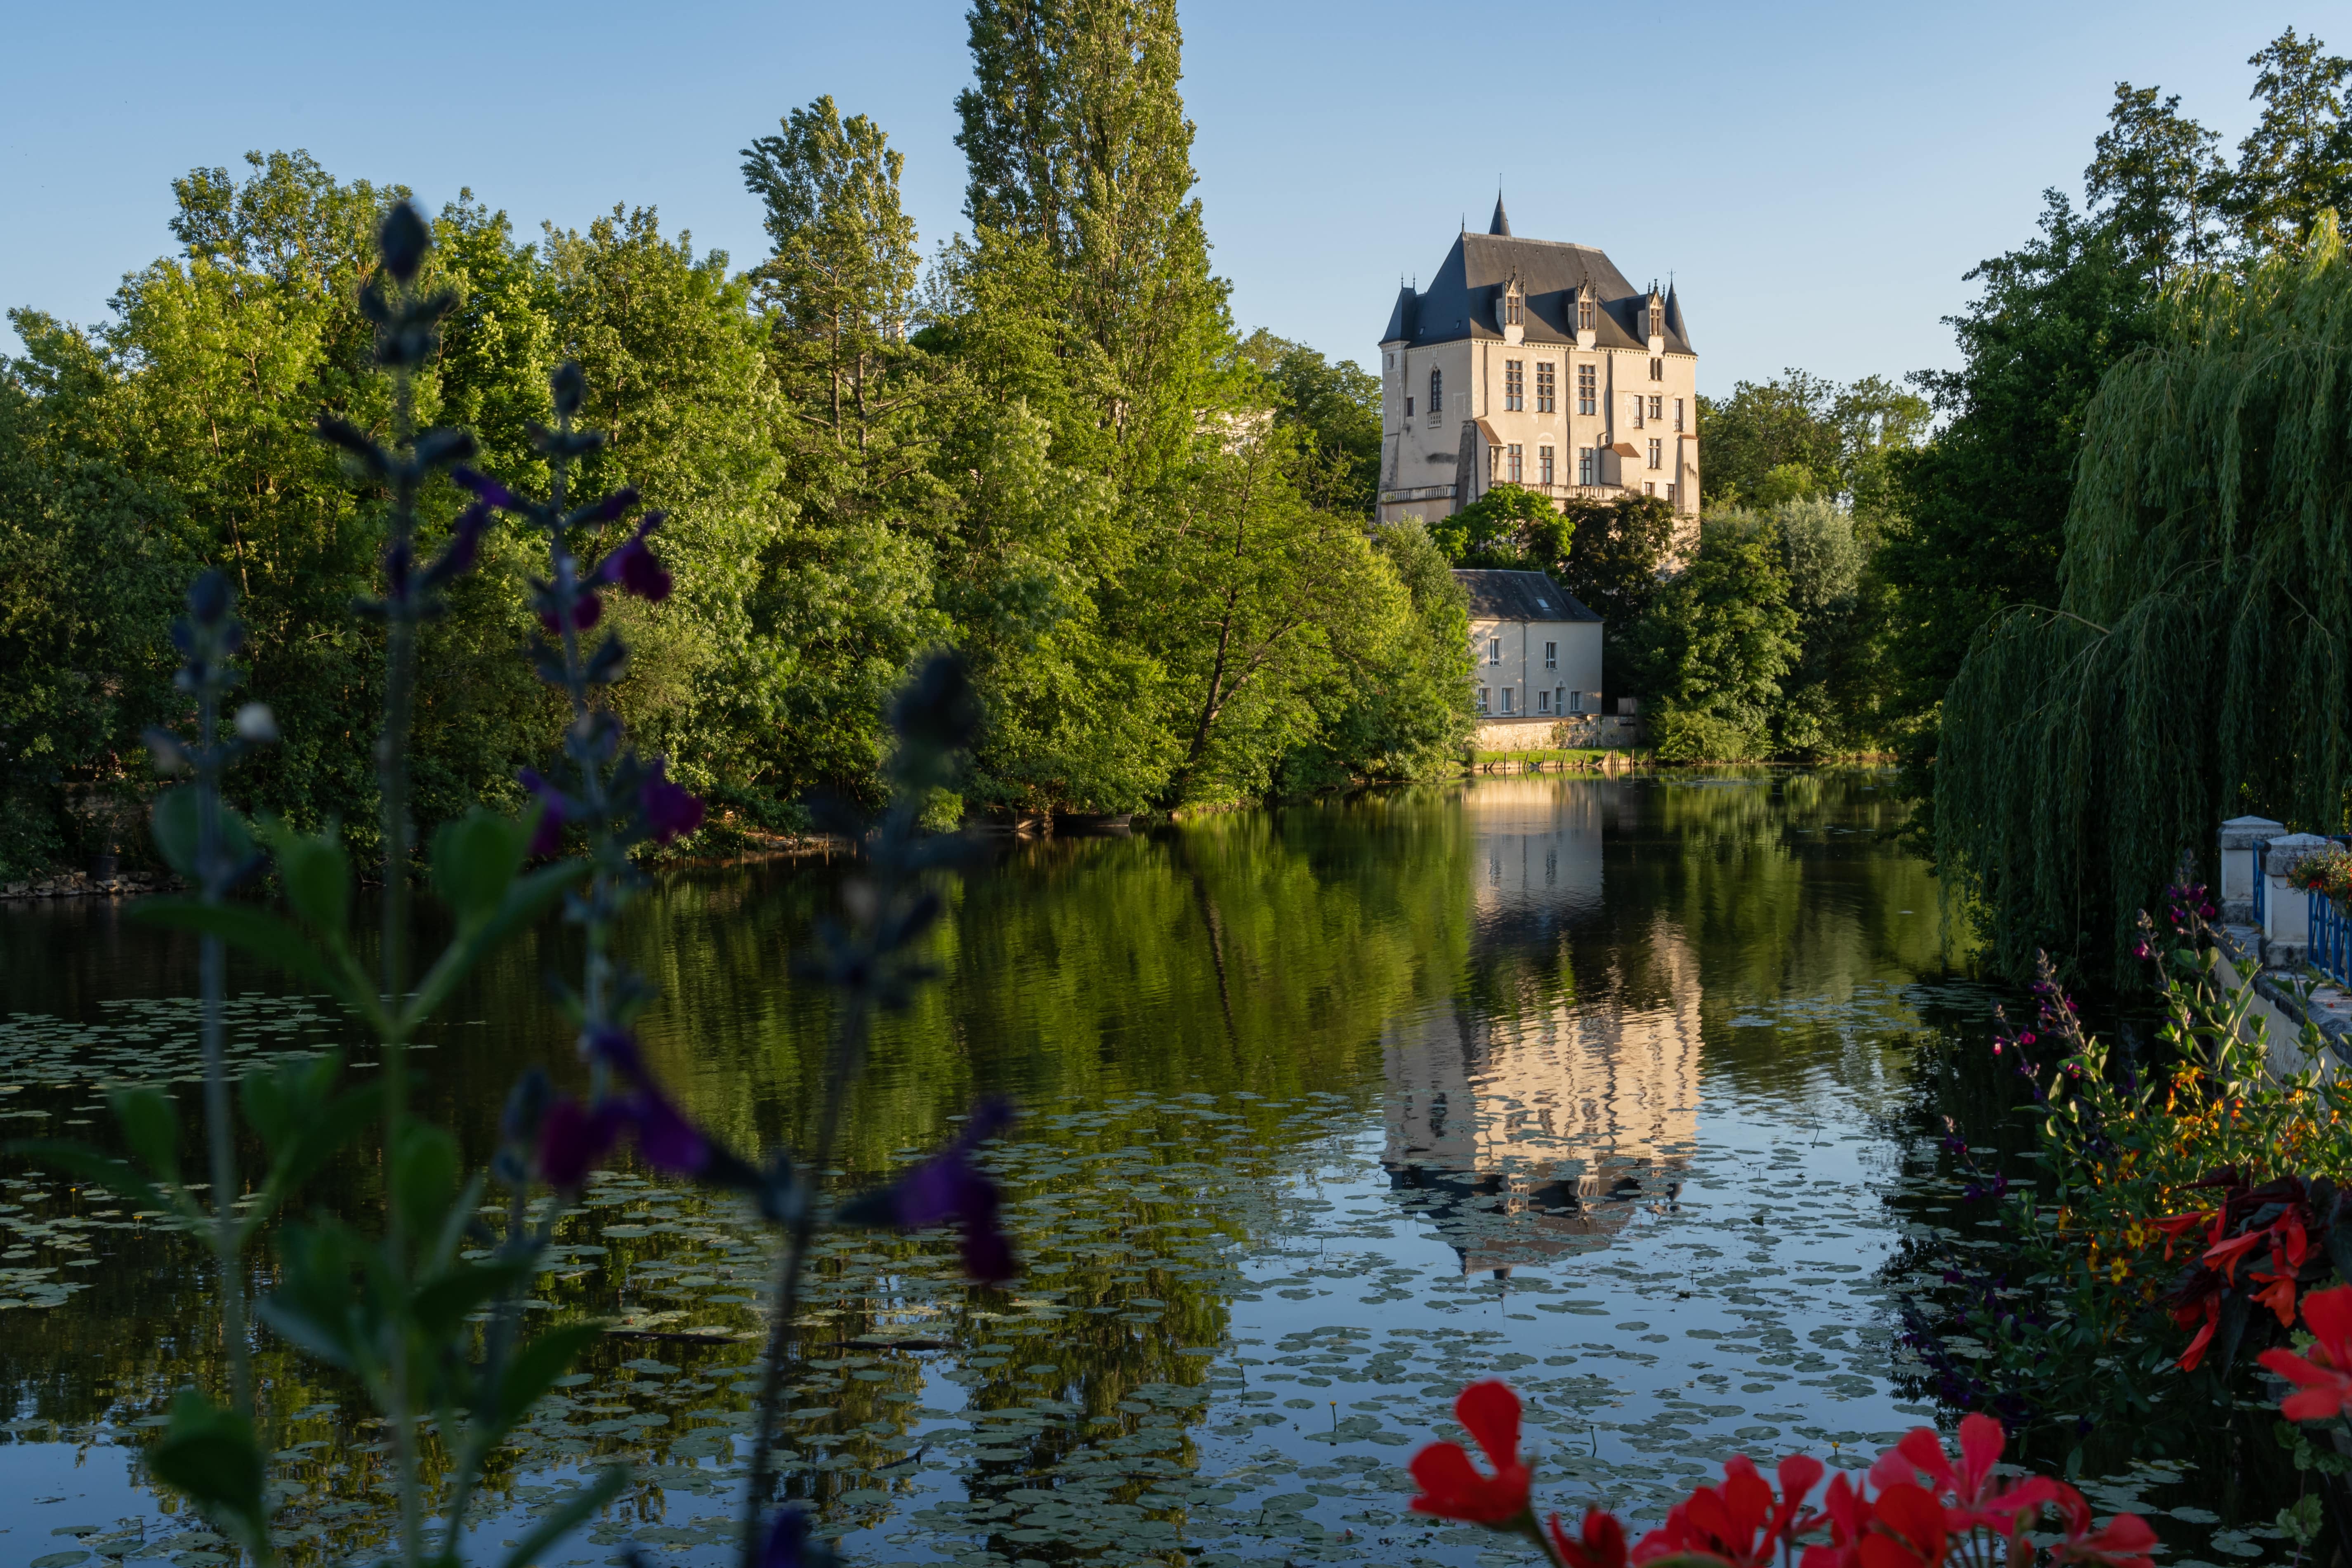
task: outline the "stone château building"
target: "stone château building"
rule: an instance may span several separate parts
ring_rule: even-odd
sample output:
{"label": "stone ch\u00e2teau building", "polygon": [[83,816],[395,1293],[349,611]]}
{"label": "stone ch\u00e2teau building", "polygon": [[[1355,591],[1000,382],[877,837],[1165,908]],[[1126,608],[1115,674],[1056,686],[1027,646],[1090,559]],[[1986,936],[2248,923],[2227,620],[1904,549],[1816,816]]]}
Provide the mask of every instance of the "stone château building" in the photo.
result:
{"label": "stone ch\u00e2teau building", "polygon": [[1699,490],[1695,359],[1675,290],[1636,289],[1602,252],[1588,246],[1514,237],[1499,195],[1486,234],[1463,232],[1426,289],[1402,287],[1381,343],[1384,443],[1378,517],[1381,522],[1449,516],[1500,481],[1517,482],[1555,498],[1658,494],[1685,516],[1696,516]]}

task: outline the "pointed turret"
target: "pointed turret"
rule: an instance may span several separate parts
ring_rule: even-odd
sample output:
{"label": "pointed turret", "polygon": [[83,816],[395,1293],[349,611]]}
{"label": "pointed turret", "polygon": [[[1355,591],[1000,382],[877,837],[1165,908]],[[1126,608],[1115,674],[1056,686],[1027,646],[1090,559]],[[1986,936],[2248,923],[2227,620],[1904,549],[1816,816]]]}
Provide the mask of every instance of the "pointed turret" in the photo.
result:
{"label": "pointed turret", "polygon": [[1391,319],[1381,340],[1382,345],[1408,341],[1414,335],[1417,299],[1414,289],[1401,284]]}
{"label": "pointed turret", "polygon": [[1510,237],[1512,233],[1502,195],[1499,191],[1487,233],[1493,236]]}
{"label": "pointed turret", "polygon": [[1665,299],[1664,314],[1668,331],[1685,349],[1690,348],[1690,342],[1680,308],[1675,285],[1671,281]]}

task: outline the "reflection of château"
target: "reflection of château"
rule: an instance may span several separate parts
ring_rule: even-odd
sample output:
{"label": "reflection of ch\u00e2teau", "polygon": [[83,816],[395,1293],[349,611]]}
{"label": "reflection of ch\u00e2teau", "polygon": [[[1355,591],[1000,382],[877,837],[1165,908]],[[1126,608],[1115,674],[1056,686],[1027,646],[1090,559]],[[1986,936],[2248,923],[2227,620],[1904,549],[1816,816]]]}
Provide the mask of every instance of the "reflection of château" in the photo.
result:
{"label": "reflection of ch\u00e2teau", "polygon": [[[1463,1256],[1465,1273],[1595,1245],[1628,1219],[1643,1174],[1679,1165],[1696,1135],[1700,1046],[1698,963],[1680,932],[1662,921],[1652,930],[1645,980],[1662,984],[1664,1005],[1646,1007],[1579,1002],[1570,976],[1546,974],[1523,996],[1502,995],[1389,1026],[1383,1043],[1389,1108],[1384,1163],[1396,1187],[1430,1190],[1440,1197],[1432,1215]],[[1474,834],[1472,900],[1485,945],[1523,946],[1550,963],[1559,963],[1554,931],[1600,906],[1601,810],[1614,786],[1528,779],[1486,783],[1465,793],[1463,806]]]}

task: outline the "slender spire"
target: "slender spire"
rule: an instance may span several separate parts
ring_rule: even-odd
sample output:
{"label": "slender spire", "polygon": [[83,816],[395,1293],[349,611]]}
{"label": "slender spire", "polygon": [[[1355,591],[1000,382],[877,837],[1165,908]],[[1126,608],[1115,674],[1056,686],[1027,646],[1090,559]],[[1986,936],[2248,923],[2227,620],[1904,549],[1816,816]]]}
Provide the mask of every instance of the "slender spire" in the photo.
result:
{"label": "slender spire", "polygon": [[1499,189],[1488,231],[1489,235],[1508,237],[1512,234],[1502,195]]}

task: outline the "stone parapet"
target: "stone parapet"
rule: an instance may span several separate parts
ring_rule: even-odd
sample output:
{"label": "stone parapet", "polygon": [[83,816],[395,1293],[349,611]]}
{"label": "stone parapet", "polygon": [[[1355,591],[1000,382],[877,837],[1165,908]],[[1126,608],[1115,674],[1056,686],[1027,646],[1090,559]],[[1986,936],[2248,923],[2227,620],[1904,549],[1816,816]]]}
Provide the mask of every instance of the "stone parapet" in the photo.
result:
{"label": "stone parapet", "polygon": [[1473,746],[1479,751],[1505,752],[1559,749],[1628,749],[1642,745],[1641,721],[1636,715],[1571,714],[1564,716],[1537,716],[1508,719],[1480,718],[1473,733]]}

